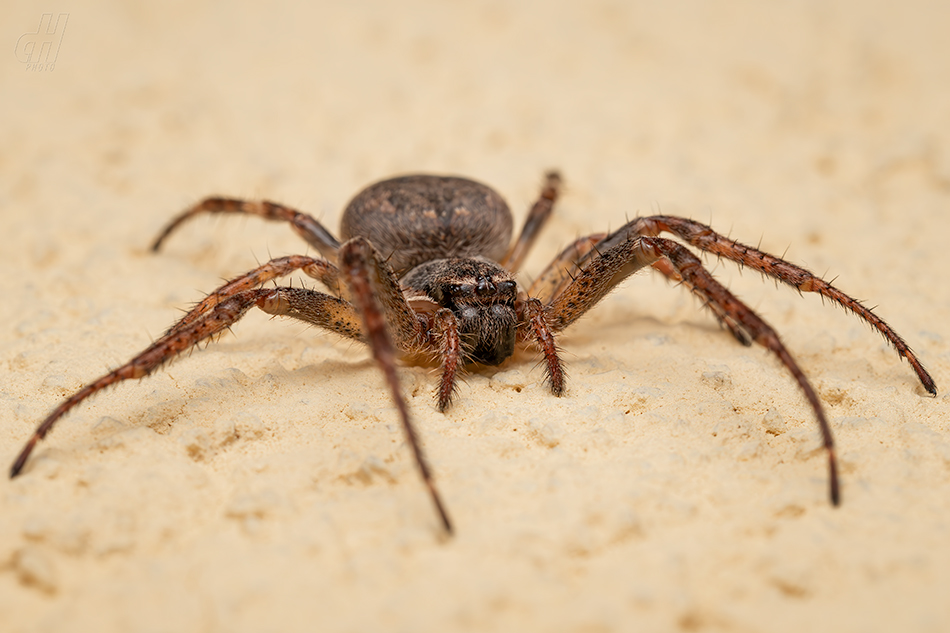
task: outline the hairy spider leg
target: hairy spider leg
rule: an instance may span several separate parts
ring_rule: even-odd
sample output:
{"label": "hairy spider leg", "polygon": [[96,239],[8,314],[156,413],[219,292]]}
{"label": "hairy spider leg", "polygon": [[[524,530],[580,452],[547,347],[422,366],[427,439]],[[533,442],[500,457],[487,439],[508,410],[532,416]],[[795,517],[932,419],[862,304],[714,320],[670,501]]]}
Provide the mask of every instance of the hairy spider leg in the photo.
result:
{"label": "hairy spider leg", "polygon": [[682,245],[667,239],[632,235],[606,248],[593,257],[588,257],[574,279],[545,308],[547,320],[554,332],[560,332],[589,310],[629,275],[662,259],[666,259],[676,273],[704,302],[717,316],[722,315],[738,324],[753,340],[774,353],[793,376],[812,408],[818,422],[824,447],[828,456],[830,501],[834,506],[840,503],[837,462],[832,434],[819,399],[806,377],[771,326],[718,282],[702,265],[699,259]]}
{"label": "hairy spider leg", "polygon": [[186,209],[165,226],[153,243],[152,250],[158,251],[168,236],[187,220],[204,213],[227,213],[253,215],[274,221],[281,221],[290,223],[293,230],[331,262],[336,263],[340,242],[318,221],[311,216],[285,205],[269,201],[252,201],[221,197],[209,197]]}
{"label": "hairy spider leg", "polygon": [[124,380],[144,377],[179,354],[220,333],[241,318],[256,302],[259,290],[250,290],[233,295],[216,306],[200,320],[160,338],[129,362],[83,387],[56,407],[36,429],[23,448],[12,466],[10,473],[11,478],[19,475],[37,442],[45,437],[59,419],[75,406],[103,389]]}
{"label": "hairy spider leg", "polygon": [[565,248],[541,273],[530,286],[527,292],[528,296],[539,299],[543,304],[547,304],[553,297],[560,293],[571,280],[571,273],[576,267],[576,262],[582,261],[593,251],[597,244],[606,237],[607,233],[596,233],[576,240]]}
{"label": "hairy spider leg", "polygon": [[173,333],[201,318],[221,302],[243,290],[259,287],[265,283],[274,279],[286,276],[298,270],[319,281],[331,291],[334,296],[347,300],[349,296],[340,282],[338,269],[327,261],[299,255],[292,255],[274,259],[244,274],[233,279],[209,294],[169,329],[165,335]]}
{"label": "hairy spider leg", "polygon": [[[224,285],[212,294],[217,300],[209,308],[200,304],[187,314],[164,335],[127,363],[88,384],[57,406],[37,428],[27,442],[11,468],[10,476],[15,477],[21,472],[37,442],[46,436],[58,420],[75,406],[102,390],[124,380],[142,378],[204,341],[213,339],[243,317],[249,309],[255,306],[271,314],[294,317],[325,328],[343,336],[363,342],[359,314],[353,306],[344,300],[311,290],[292,288],[260,289],[246,287],[240,280],[270,278],[278,276],[274,271],[281,271],[285,275],[296,269],[287,262],[288,258],[280,258],[264,265]],[[303,268],[312,264],[311,258],[300,258],[294,263]]]}
{"label": "hairy spider leg", "polygon": [[545,182],[539,197],[530,210],[520,234],[503,259],[499,263],[513,274],[518,271],[533,244],[552,213],[553,207],[559,195],[562,180],[560,175],[556,170],[545,173]]}
{"label": "hairy spider leg", "polygon": [[[727,328],[738,342],[745,346],[751,346],[753,342],[752,336],[734,319],[727,313],[722,310],[718,304],[712,303],[707,303],[707,306],[720,323]],[[679,272],[669,259],[663,258],[653,263],[652,267],[663,274],[671,281],[677,284],[681,284],[698,293],[691,285],[691,284],[682,277]]]}
{"label": "hairy spider leg", "polygon": [[655,236],[662,232],[672,233],[696,248],[712,253],[753,269],[792,287],[801,292],[813,292],[825,297],[863,320],[880,333],[897,352],[900,357],[907,360],[927,393],[935,396],[937,392],[935,382],[916,355],[899,334],[869,308],[812,273],[783,259],[730,239],[716,232],[710,227],[695,221],[680,217],[659,215],[634,219],[610,235],[599,245],[606,248],[633,235]]}
{"label": "hairy spider leg", "polygon": [[452,526],[439,494],[416,432],[410,418],[407,405],[401,390],[396,370],[396,354],[394,343],[405,351],[424,342],[427,329],[408,304],[400,288],[395,273],[379,255],[368,240],[362,237],[354,237],[340,248],[341,270],[361,316],[366,338],[378,366],[384,375],[400,417],[407,440],[412,450],[421,476],[428,490],[446,533],[452,534]]}
{"label": "hairy spider leg", "polygon": [[457,391],[457,376],[462,364],[462,355],[461,342],[458,329],[458,320],[454,313],[448,308],[441,308],[433,315],[433,327],[434,339],[439,347],[439,356],[442,360],[442,371],[439,388],[437,394],[437,406],[442,413],[448,408]]}
{"label": "hairy spider leg", "polygon": [[541,273],[530,286],[525,296],[520,296],[517,303],[521,322],[518,333],[520,341],[526,341],[532,338],[541,352],[544,360],[546,372],[546,381],[554,395],[559,396],[564,395],[566,374],[554,333],[548,321],[545,306],[573,280],[571,269],[577,268],[575,262],[583,259],[596,248],[596,244],[605,237],[607,233],[597,233],[576,240],[565,248]]}
{"label": "hairy spider leg", "polygon": [[544,307],[541,301],[535,298],[527,298],[523,303],[520,313],[522,324],[519,334],[520,340],[527,340],[529,335],[533,337],[544,358],[547,382],[553,394],[559,397],[564,394],[565,382],[565,373],[554,334]]}

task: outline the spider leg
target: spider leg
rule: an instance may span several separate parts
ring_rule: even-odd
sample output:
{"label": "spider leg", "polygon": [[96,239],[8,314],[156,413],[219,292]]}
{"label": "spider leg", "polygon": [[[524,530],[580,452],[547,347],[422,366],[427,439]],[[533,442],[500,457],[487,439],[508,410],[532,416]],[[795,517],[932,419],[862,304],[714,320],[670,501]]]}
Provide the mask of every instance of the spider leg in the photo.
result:
{"label": "spider leg", "polygon": [[[251,273],[226,284],[210,295],[216,301],[195,307],[161,337],[127,363],[90,383],[62,402],[37,428],[27,442],[11,468],[11,477],[16,477],[22,470],[36,444],[47,435],[59,419],[74,407],[104,389],[125,380],[142,378],[204,341],[211,340],[238,321],[254,306],[270,314],[296,318],[327,329],[347,338],[365,342],[360,325],[360,317],[354,306],[340,298],[301,288],[259,289],[247,285],[253,277]],[[271,274],[276,270],[283,270],[285,274],[310,265],[302,257],[294,263],[293,258],[279,258],[255,270],[265,269],[271,278],[281,275]]]}
{"label": "spider leg", "polygon": [[[707,306],[712,312],[719,322],[729,330],[738,341],[745,346],[750,346],[753,342],[751,334],[717,304],[707,302]],[[670,280],[678,284],[684,285],[695,293],[699,293],[690,283],[685,280],[673,264],[665,257],[653,262],[652,267],[662,273]]]}
{"label": "spider leg", "polygon": [[209,197],[183,211],[164,227],[151,246],[153,251],[158,251],[166,238],[182,224],[194,216],[205,213],[229,213],[255,215],[269,220],[288,222],[291,226],[306,242],[319,251],[321,255],[332,262],[336,262],[340,243],[323,225],[311,216],[284,205],[268,201],[251,201],[231,198]]}
{"label": "spider leg", "polygon": [[935,382],[916,355],[902,337],[882,319],[861,303],[805,269],[755,248],[740,243],[717,233],[710,227],[686,218],[661,215],[635,219],[606,238],[602,244],[608,246],[634,235],[655,236],[662,232],[672,233],[701,250],[712,253],[749,267],[797,289],[801,292],[815,292],[841,306],[846,310],[858,316],[881,334],[900,356],[908,361],[926,391],[932,395],[937,393]]}
{"label": "spider leg", "polygon": [[[545,269],[528,290],[528,296],[536,298],[545,304],[549,302],[566,288],[574,278],[572,269],[580,269],[584,261],[600,252],[598,247],[607,235],[606,233],[597,233],[578,239],[562,251]],[[735,338],[745,346],[751,345],[752,340],[749,334],[736,322],[727,315],[718,311],[715,306],[709,306],[721,324],[728,328]],[[670,280],[679,284],[686,283],[672,265],[665,257],[652,264],[653,268],[661,272]]]}
{"label": "spider leg", "polygon": [[87,385],[61,403],[37,428],[27,442],[11,468],[10,477],[15,477],[20,473],[37,442],[45,437],[59,419],[74,407],[91,396],[108,387],[122,381],[135,378],[143,378],[157,368],[203,341],[212,338],[240,319],[257,301],[260,290],[245,290],[222,301],[201,319],[163,336],[130,361]]}
{"label": "spider leg", "polygon": [[271,280],[286,276],[297,270],[301,271],[324,284],[335,295],[343,299],[348,299],[345,288],[340,282],[338,269],[327,261],[298,255],[292,255],[274,259],[228,282],[208,295],[167,331],[165,335],[173,333],[201,318],[222,301],[241,291],[258,287]]}
{"label": "spider leg", "polygon": [[717,314],[730,318],[755,341],[774,353],[795,379],[812,408],[818,422],[824,447],[828,455],[830,501],[837,506],[840,500],[837,466],[833,437],[819,399],[806,377],[771,326],[712,277],[697,257],[680,244],[666,239],[651,237],[638,237],[634,235],[601,251],[598,257],[588,258],[581,271],[562,293],[554,298],[545,309],[548,322],[554,332],[562,330],[590,309],[612,289],[632,273],[663,259],[669,261],[677,274]]}
{"label": "spider leg", "polygon": [[529,298],[523,301],[523,307],[520,312],[523,323],[527,325],[527,329],[519,329],[521,340],[527,340],[530,332],[544,357],[548,383],[554,396],[560,396],[564,394],[565,373],[554,334],[544,307],[541,301],[535,298]]}
{"label": "spider leg", "polygon": [[431,471],[410,418],[407,405],[401,390],[396,370],[396,347],[406,350],[425,341],[425,327],[421,319],[416,317],[401,291],[395,274],[365,238],[355,237],[340,246],[340,259],[341,271],[361,316],[366,338],[378,366],[384,375],[400,417],[408,443],[412,449],[417,466],[446,532],[452,534],[452,526],[435,485]]}
{"label": "spider leg", "polygon": [[545,183],[539,197],[530,210],[520,235],[500,263],[504,267],[513,273],[518,270],[541,230],[549,218],[559,193],[561,182],[561,175],[556,171],[551,171],[545,174]]}
{"label": "spider leg", "polygon": [[271,315],[293,318],[326,329],[344,337],[363,343],[367,342],[362,330],[360,314],[354,305],[342,299],[306,288],[280,287],[260,290],[256,304],[259,309]]}
{"label": "spider leg", "polygon": [[458,328],[458,319],[450,309],[442,308],[437,311],[433,318],[433,330],[435,334],[435,339],[439,345],[439,356],[442,360],[442,373],[437,398],[438,409],[443,412],[448,408],[456,391],[456,379],[462,363],[461,356],[461,343]]}
{"label": "spider leg", "polygon": [[527,295],[538,299],[543,303],[547,303],[550,299],[559,293],[571,281],[571,272],[576,266],[576,262],[583,260],[587,255],[593,251],[598,243],[606,237],[607,233],[596,233],[576,240],[567,247],[548,265],[531,285],[527,291]]}

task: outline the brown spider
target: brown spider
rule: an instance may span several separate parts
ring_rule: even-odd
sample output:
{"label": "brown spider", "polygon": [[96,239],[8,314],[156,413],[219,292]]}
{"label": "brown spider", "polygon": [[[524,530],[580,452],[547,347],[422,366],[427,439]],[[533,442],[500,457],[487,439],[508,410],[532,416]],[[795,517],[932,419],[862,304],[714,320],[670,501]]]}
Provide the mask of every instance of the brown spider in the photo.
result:
{"label": "brown spider", "polygon": [[[794,377],[815,413],[828,457],[830,503],[839,504],[839,486],[833,438],[817,395],[773,328],[713,278],[693,253],[675,241],[657,237],[662,232],[672,233],[693,246],[764,273],[803,292],[817,292],[868,322],[910,363],[927,392],[936,395],[935,383],[903,339],[872,311],[813,274],[782,259],[724,237],[703,224],[676,216],[637,217],[610,234],[599,233],[578,239],[560,254],[524,292],[513,278],[549,216],[560,188],[560,175],[551,172],[516,241],[510,246],[513,219],[504,200],[491,188],[464,178],[417,175],[384,180],[363,190],[346,206],[341,225],[342,244],[312,217],[281,204],[212,197],[188,209],[172,221],[154,242],[153,251],[185,220],[202,213],[242,213],[285,222],[323,255],[323,259],[295,255],[274,259],[216,289],[134,359],[89,384],[60,404],[34,431],[11,468],[11,478],[19,475],[34,447],[66,412],[93,394],[123,380],[144,377],[183,352],[225,331],[254,306],[269,314],[298,319],[368,345],[387,382],[417,464],[446,532],[452,527],[414,430],[396,373],[396,355],[432,354],[441,360],[442,373],[437,395],[438,408],[443,411],[450,405],[461,366],[472,362],[497,366],[513,354],[516,345],[535,344],[543,355],[547,381],[556,396],[564,394],[564,372],[554,336],[577,320],[630,274],[648,265],[693,291],[742,344],[758,343],[772,351]],[[262,288],[263,283],[300,271],[322,283],[331,293],[292,287]]]}

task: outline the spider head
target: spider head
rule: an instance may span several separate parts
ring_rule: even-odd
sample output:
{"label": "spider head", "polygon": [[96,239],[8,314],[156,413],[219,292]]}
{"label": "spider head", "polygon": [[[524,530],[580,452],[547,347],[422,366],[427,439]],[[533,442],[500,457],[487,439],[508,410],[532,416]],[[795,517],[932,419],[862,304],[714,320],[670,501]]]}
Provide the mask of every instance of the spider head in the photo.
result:
{"label": "spider head", "polygon": [[479,276],[449,283],[443,288],[443,305],[454,312],[459,322],[459,334],[462,345],[471,360],[497,366],[513,354],[515,344],[517,321],[514,305],[516,293],[516,282],[505,273],[505,277]]}
{"label": "spider head", "polygon": [[456,315],[460,340],[468,361],[497,366],[513,354],[516,340],[517,319],[515,308],[517,285],[511,274],[499,265],[484,259],[466,258],[437,260],[422,265],[413,270],[402,280],[403,284],[420,289],[440,306],[451,310]]}

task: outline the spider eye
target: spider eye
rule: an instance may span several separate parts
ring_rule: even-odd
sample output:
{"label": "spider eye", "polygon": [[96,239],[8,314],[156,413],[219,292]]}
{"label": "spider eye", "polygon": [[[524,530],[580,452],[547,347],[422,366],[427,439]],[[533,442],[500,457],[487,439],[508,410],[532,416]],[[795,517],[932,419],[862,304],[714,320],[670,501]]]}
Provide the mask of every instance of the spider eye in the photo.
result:
{"label": "spider eye", "polygon": [[512,280],[507,281],[499,282],[498,286],[503,292],[511,291],[515,290],[516,286],[516,282]]}
{"label": "spider eye", "polygon": [[448,287],[448,293],[452,296],[463,296],[471,294],[475,287],[471,284],[450,284]]}

